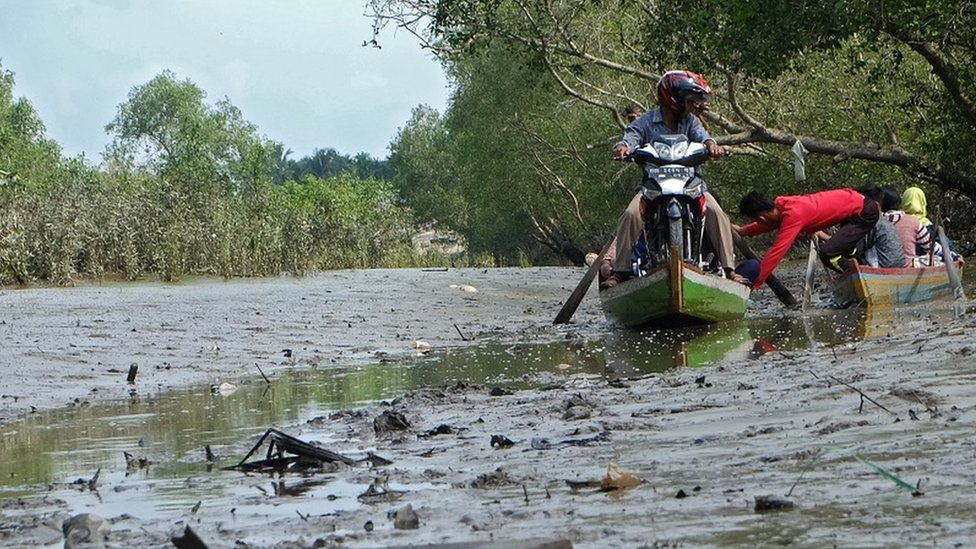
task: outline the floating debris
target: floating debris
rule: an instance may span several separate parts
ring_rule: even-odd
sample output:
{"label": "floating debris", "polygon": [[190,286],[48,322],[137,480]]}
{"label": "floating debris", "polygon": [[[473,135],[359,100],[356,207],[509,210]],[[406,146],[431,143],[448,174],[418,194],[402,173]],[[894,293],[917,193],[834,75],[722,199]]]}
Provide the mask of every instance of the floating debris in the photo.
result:
{"label": "floating debris", "polygon": [[607,491],[629,488],[640,485],[643,481],[634,474],[619,468],[616,463],[609,463],[606,476],[600,481],[600,490]]}
{"label": "floating debris", "polygon": [[450,289],[457,289],[463,292],[468,293],[476,293],[479,291],[475,287],[468,285],[464,284],[460,285],[457,284],[450,285]]}
{"label": "floating debris", "polygon": [[237,391],[238,387],[235,385],[227,382],[223,382],[219,384],[211,384],[210,389],[212,394],[223,396],[228,396],[232,394]]}
{"label": "floating debris", "polygon": [[407,492],[402,490],[394,490],[389,488],[386,481],[381,481],[377,479],[369,485],[363,493],[357,496],[357,500],[364,504],[383,503],[387,503],[399,500]]}
{"label": "floating debris", "polygon": [[515,443],[505,435],[492,435],[490,439],[490,446],[492,447],[505,448],[509,447],[514,446]]}
{"label": "floating debris", "polygon": [[438,426],[423,433],[418,433],[417,438],[430,438],[438,435],[453,434],[458,434],[467,429],[463,428],[458,428],[445,424],[440,424]]}
{"label": "floating debris", "polygon": [[123,453],[126,463],[126,475],[136,470],[147,469],[153,463],[146,457],[138,457],[128,452],[124,451]]}
{"label": "floating debris", "polygon": [[65,547],[75,547],[81,544],[90,544],[94,547],[101,547],[108,538],[111,528],[111,523],[100,516],[88,513],[83,513],[74,516],[62,523],[62,529],[65,539]]}
{"label": "floating debris", "polygon": [[854,458],[862,464],[872,469],[875,473],[895,483],[898,487],[910,492],[913,497],[918,497],[924,495],[920,488],[920,482],[914,486],[889,471],[881,466],[859,456],[855,454]]}
{"label": "floating debris", "polygon": [[405,506],[393,512],[392,516],[394,523],[394,528],[399,530],[406,529],[419,529],[419,517],[413,509],[411,504],[406,504]]}
{"label": "floating debris", "polygon": [[207,549],[208,547],[197,535],[188,524],[184,529],[182,535],[178,535],[175,532],[171,537],[171,541],[177,549]]}
{"label": "floating debris", "polygon": [[795,509],[796,505],[793,501],[771,495],[765,495],[761,496],[755,496],[755,502],[754,509],[756,513],[775,512]]}
{"label": "floating debris", "polygon": [[374,432],[378,435],[385,434],[394,431],[401,431],[409,429],[411,425],[402,413],[390,410],[386,410],[373,420]]}
{"label": "floating debris", "polygon": [[574,439],[566,439],[561,441],[553,442],[546,438],[542,437],[536,437],[532,439],[530,445],[532,449],[539,450],[548,450],[555,449],[567,446],[585,446],[597,442],[605,442],[610,440],[610,436],[609,432],[603,432],[593,436]]}
{"label": "floating debris", "polygon": [[[294,465],[309,467],[321,467],[323,463],[341,462],[347,465],[352,465],[360,462],[346,456],[314,445],[273,428],[268,429],[242,460],[236,465],[227,468],[241,470],[286,469]],[[266,439],[269,443],[265,459],[252,462],[246,461],[263,445]],[[286,452],[294,455],[285,456]]]}
{"label": "floating debris", "polygon": [[496,488],[517,484],[517,482],[513,479],[500,467],[493,472],[480,475],[468,484],[469,488],[481,489]]}

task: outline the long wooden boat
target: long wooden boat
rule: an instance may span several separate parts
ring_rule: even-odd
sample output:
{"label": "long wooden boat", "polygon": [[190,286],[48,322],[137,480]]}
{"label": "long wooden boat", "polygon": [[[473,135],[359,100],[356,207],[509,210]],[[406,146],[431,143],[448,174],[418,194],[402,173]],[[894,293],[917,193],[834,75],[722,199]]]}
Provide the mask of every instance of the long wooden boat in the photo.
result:
{"label": "long wooden boat", "polygon": [[[857,264],[834,281],[832,289],[834,300],[837,306],[843,307],[856,306],[864,308],[887,307],[953,298],[953,291],[947,267],[945,264],[928,267],[912,268],[880,268]],[[957,268],[961,273],[962,264],[957,262]]]}
{"label": "long wooden boat", "polygon": [[673,259],[666,264],[655,267],[647,276],[632,278],[600,292],[600,299],[605,315],[610,319],[627,327],[637,327],[652,325],[708,323],[742,318],[745,313],[748,299],[751,292],[749,287],[725,278],[704,272],[677,259],[676,254],[672,254]]}

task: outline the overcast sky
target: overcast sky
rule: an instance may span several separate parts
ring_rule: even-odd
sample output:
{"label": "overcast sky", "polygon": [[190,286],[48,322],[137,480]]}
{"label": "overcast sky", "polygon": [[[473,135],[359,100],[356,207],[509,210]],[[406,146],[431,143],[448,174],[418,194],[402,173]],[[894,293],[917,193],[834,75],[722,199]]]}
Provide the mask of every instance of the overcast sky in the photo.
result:
{"label": "overcast sky", "polygon": [[385,32],[381,39],[382,49],[361,46],[371,38],[371,21],[362,16],[364,0],[0,0],[0,66],[15,73],[15,97],[27,97],[46,125],[48,137],[60,142],[67,157],[82,153],[97,163],[109,139],[104,130],[133,87],[144,84],[167,68],[180,79],[190,79],[207,93],[208,105],[225,96],[267,137],[281,142],[294,151],[294,160],[309,154],[316,148],[333,148],[344,154],[363,152],[385,159],[390,141],[418,104],[426,104],[443,113],[449,92],[441,66],[406,33]]}

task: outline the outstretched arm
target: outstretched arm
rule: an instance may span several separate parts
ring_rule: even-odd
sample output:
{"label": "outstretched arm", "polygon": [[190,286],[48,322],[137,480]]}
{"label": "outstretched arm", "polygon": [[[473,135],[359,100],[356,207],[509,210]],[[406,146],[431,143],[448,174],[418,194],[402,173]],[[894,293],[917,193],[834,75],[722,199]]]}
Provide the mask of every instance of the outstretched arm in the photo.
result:
{"label": "outstretched arm", "polygon": [[795,223],[789,223],[784,221],[773,244],[766,254],[761,262],[759,275],[754,284],[752,289],[758,289],[772,273],[785,256],[800,233],[802,225]]}

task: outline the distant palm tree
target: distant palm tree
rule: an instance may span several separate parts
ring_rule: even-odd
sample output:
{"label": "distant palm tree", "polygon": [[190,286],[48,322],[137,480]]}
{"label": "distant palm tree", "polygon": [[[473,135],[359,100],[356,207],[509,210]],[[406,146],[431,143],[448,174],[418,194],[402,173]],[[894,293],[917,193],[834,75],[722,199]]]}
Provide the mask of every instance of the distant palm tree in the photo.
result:
{"label": "distant palm tree", "polygon": [[293,179],[297,172],[296,163],[288,158],[294,152],[290,148],[286,148],[282,143],[274,143],[271,152],[275,161],[273,176],[273,180],[275,184],[280,185],[284,184],[288,180]]}

